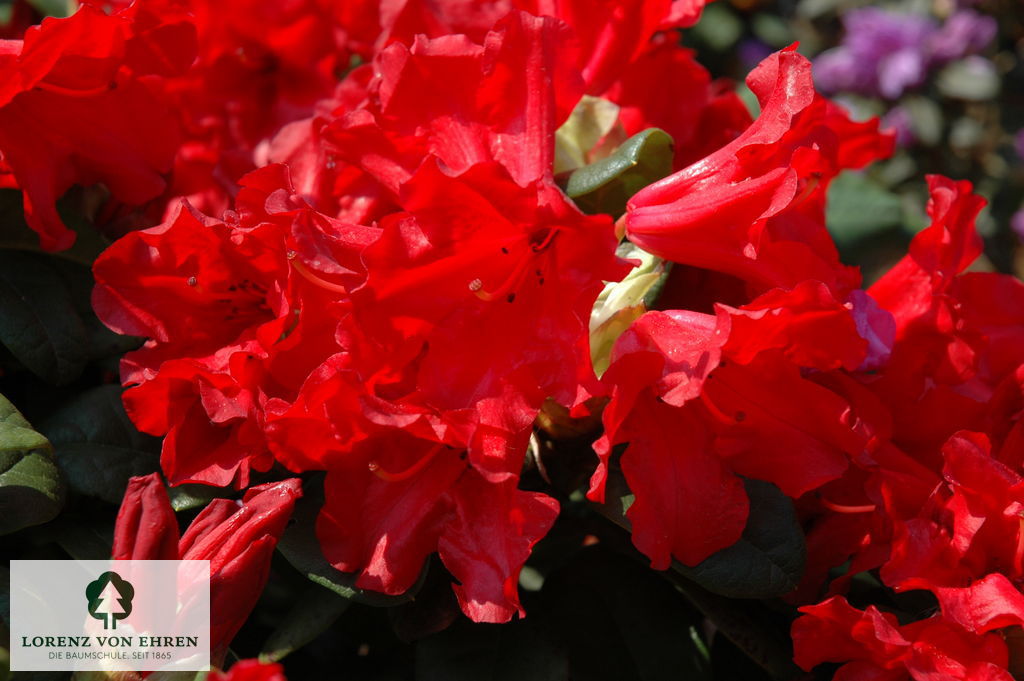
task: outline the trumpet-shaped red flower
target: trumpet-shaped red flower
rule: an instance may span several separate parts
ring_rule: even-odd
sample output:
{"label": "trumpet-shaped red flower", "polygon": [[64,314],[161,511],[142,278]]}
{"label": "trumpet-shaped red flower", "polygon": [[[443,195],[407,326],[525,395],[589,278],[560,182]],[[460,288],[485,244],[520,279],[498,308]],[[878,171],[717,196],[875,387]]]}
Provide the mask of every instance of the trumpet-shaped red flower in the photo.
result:
{"label": "trumpet-shaped red flower", "polygon": [[892,138],[877,132],[877,123],[853,124],[831,104],[814,92],[808,61],[790,48],[772,55],[748,76],[748,83],[761,102],[762,115],[736,139],[705,158],[635,194],[628,206],[627,235],[638,246],[669,260],[726,273],[745,279],[757,292],[773,287],[791,287],[807,279],[822,281],[843,299],[859,283],[858,273],[842,266],[823,224],[824,189],[842,168],[859,167],[891,152]]}
{"label": "trumpet-shaped red flower", "polygon": [[250,488],[240,504],[228,499],[216,499],[200,512],[179,541],[177,522],[159,474],[130,479],[116,522],[112,556],[116,560],[210,560],[211,654],[215,661],[222,656],[254,606],[269,576],[270,560],[277,542],[285,528],[302,487],[297,478]]}
{"label": "trumpet-shaped red flower", "polygon": [[27,224],[40,234],[42,247],[56,251],[70,247],[75,237],[59,217],[54,203],[71,185],[104,183],[116,199],[136,206],[161,194],[176,151],[180,133],[161,96],[161,77],[175,75],[187,68],[195,53],[194,27],[187,21],[173,16],[165,20],[148,12],[144,2],[110,16],[87,5],[66,19],[49,18],[28,30],[23,41],[5,41],[0,50],[0,163],[10,178],[2,184],[22,189]]}

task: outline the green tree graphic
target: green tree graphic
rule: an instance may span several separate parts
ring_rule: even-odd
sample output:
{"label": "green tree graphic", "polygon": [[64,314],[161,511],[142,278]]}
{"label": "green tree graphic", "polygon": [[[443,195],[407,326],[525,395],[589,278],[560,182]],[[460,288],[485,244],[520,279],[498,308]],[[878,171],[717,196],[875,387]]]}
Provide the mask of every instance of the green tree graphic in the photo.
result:
{"label": "green tree graphic", "polygon": [[88,610],[90,615],[95,618],[104,620],[104,629],[116,629],[116,620],[125,619],[131,613],[134,594],[134,588],[131,583],[123,579],[115,572],[109,571],[102,574],[94,581],[88,584],[85,592],[88,603]]}

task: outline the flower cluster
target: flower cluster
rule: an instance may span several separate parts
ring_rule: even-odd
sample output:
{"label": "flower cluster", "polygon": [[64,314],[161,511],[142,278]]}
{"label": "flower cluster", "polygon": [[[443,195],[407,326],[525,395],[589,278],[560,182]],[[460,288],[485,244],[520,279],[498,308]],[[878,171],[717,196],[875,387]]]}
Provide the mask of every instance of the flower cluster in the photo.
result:
{"label": "flower cluster", "polygon": [[[634,544],[655,569],[697,565],[740,540],[752,512],[745,479],[766,480],[794,501],[807,536],[808,568],[791,600],[806,607],[793,628],[797,662],[807,670],[823,661],[846,663],[843,679],[1010,679],[1000,627],[1024,625],[1024,540],[1020,518],[1024,502],[1024,285],[1009,276],[966,271],[982,250],[973,222],[983,204],[968,183],[931,176],[930,224],[893,269],[866,289],[856,268],[843,265],[824,221],[830,181],[892,154],[894,140],[873,121],[857,122],[814,89],[810,62],[792,46],[767,56],[746,79],[761,109],[755,121],[728,82],[714,82],[677,35],[700,18],[701,0],[297,2],[139,0],[106,13],[90,4],[1,47],[0,180],[22,190],[29,222],[49,248],[67,247],[72,238],[52,206],[71,184],[106,183],[113,214],[148,215],[161,223],[122,235],[95,262],[94,310],[110,329],[147,340],[120,365],[126,411],[140,431],[164,437],[161,464],[168,481],[245,488],[265,474],[326,472],[316,532],[325,558],[362,588],[399,595],[414,586],[429,555],[439,553],[463,612],[477,622],[506,622],[523,611],[517,588],[520,569],[560,512],[555,496],[520,488],[520,475],[540,411],[552,403],[600,424],[587,499],[604,503],[612,477],[621,476],[633,498],[626,515]],[[182,538],[156,477],[132,482],[118,521],[114,557],[211,557],[214,611],[226,613],[214,640],[225,647],[251,609],[300,487],[297,478],[250,488],[242,505],[212,502]],[[859,612],[840,597],[855,574],[875,569],[893,590],[927,589],[941,606],[933,617],[903,625],[874,608]],[[675,143],[659,164],[642,155],[652,127]],[[58,135],[26,135],[39,120]]]}

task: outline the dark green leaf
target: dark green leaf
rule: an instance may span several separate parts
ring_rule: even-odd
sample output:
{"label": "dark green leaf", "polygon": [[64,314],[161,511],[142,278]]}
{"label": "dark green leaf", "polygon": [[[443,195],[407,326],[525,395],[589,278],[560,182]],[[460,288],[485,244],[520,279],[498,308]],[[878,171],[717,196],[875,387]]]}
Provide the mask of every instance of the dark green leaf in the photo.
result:
{"label": "dark green leaf", "polygon": [[415,665],[415,678],[419,681],[563,681],[569,678],[568,661],[564,654],[537,632],[527,620],[519,620],[502,625],[486,624],[475,624],[463,619],[444,631],[419,641],[416,646]]}
{"label": "dark green leaf", "polygon": [[310,584],[308,589],[304,592],[267,639],[259,656],[261,661],[268,662],[279,661],[292,652],[314,640],[337,620],[353,602],[324,590],[316,585]]}
{"label": "dark green leaf", "polygon": [[[711,679],[707,648],[700,632],[703,616],[694,608],[658,573],[647,568],[642,562],[615,554],[603,544],[583,549],[572,561],[548,576],[542,594],[552,626],[551,639],[566,646],[574,678],[652,681],[706,681]],[[532,617],[538,608],[530,608]]]}
{"label": "dark green leaf", "polygon": [[745,480],[745,487],[750,500],[750,514],[741,539],[735,544],[712,555],[695,567],[688,567],[674,561],[673,569],[711,591],[731,598],[769,598],[783,595],[795,589],[802,577],[806,558],[806,545],[791,500],[770,483],[754,480]]}
{"label": "dark green leaf", "polygon": [[[774,679],[798,679],[799,672],[792,660],[792,651],[788,634],[788,618],[782,617],[755,601],[741,601],[714,594],[671,570],[665,573],[683,595],[713,623],[716,632],[727,638],[733,645]],[[729,675],[719,676],[713,653],[712,658],[717,678],[737,678]],[[712,648],[718,644],[713,640]]]}
{"label": "dark green leaf", "polygon": [[569,177],[565,191],[583,211],[591,214],[606,213],[615,216],[621,215],[625,210],[627,201],[639,190],[671,173],[673,156],[673,138],[661,129],[649,128],[629,138],[610,156],[575,170]]}
{"label": "dark green leaf", "polygon": [[315,530],[316,518],[323,503],[322,482],[312,479],[304,488],[304,496],[296,504],[291,523],[278,542],[278,548],[292,566],[312,581],[344,598],[368,605],[384,607],[406,602],[414,596],[418,585],[405,594],[394,596],[363,590],[354,586],[357,574],[340,572],[330,564],[323,555]]}
{"label": "dark green leaf", "polygon": [[7,534],[23,528],[48,522],[58,514],[64,502],[64,485],[57,467],[54,462],[51,444],[32,427],[9,401],[0,395],[0,534]]}
{"label": "dark green leaf", "polygon": [[81,374],[87,360],[88,339],[85,324],[75,308],[70,291],[56,270],[48,264],[46,258],[25,253],[0,251],[0,340],[17,359],[31,371],[48,382],[58,385],[68,384]]}
{"label": "dark green leaf", "polygon": [[76,492],[116,504],[120,503],[130,477],[154,472],[159,469],[159,439],[139,432],[127,417],[121,402],[121,388],[115,385],[107,385],[88,390],[60,408],[41,424],[40,429],[53,445],[57,462],[67,478],[70,487]]}

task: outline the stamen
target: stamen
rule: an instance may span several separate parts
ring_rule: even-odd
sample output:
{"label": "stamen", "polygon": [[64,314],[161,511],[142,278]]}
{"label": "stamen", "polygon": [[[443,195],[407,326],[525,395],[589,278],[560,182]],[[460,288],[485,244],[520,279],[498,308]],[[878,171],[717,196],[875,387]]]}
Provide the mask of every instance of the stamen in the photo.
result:
{"label": "stamen", "polygon": [[745,419],[747,414],[738,411],[737,416],[743,414],[742,418],[737,418],[724,412],[712,401],[705,391],[701,391],[700,398],[702,402],[714,418],[725,424],[735,424]]}
{"label": "stamen", "polygon": [[347,288],[339,284],[328,281],[315,274],[305,267],[297,257],[296,252],[290,251],[287,255],[290,262],[295,271],[308,281],[320,288],[347,296],[348,292]]}
{"label": "stamen", "polygon": [[374,461],[369,462],[368,467],[371,472],[379,478],[388,482],[398,482],[408,479],[425,468],[441,450],[446,447],[442,444],[438,444],[420,459],[408,468],[402,471],[396,473],[392,473],[383,469],[378,462]]}
{"label": "stamen", "polygon": [[[532,254],[531,256],[523,257],[506,279],[498,288],[492,291],[484,290],[479,279],[474,280],[470,285],[470,290],[479,298],[484,301],[489,302],[502,298],[507,298],[508,294],[521,283],[533,259]],[[473,283],[480,282],[479,286],[474,288]]]}

